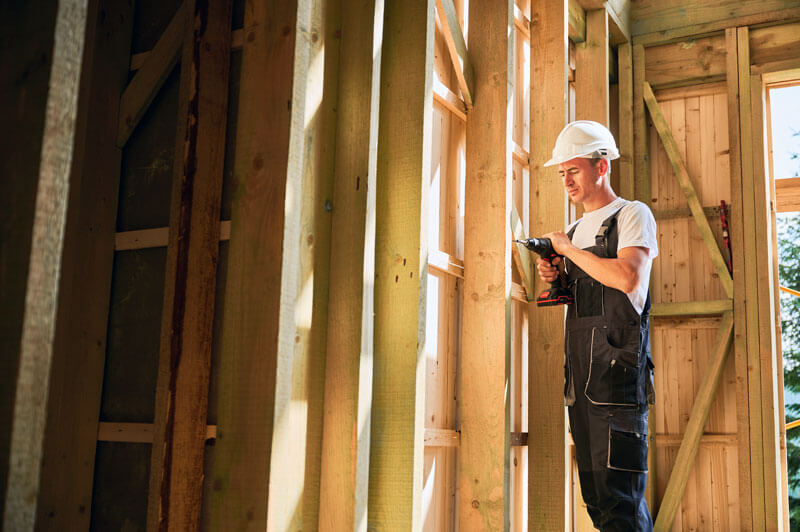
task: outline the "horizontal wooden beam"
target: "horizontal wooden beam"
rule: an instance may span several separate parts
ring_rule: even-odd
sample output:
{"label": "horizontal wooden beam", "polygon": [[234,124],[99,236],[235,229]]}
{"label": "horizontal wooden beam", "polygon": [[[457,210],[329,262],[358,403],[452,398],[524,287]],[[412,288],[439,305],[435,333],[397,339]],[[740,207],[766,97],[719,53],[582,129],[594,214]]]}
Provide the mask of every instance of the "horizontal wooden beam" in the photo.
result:
{"label": "horizontal wooden beam", "polygon": [[186,4],[182,3],[153,49],[124,91],[120,100],[119,123],[117,135],[117,146],[123,147],[145,113],[148,107],[177,62],[183,42],[184,27],[187,19]]}
{"label": "horizontal wooden beam", "polygon": [[733,297],[733,284],[732,277],[704,213],[694,186],[681,156],[676,142],[671,132],[668,124],[653,93],[651,86],[645,81],[643,85],[643,96],[653,122],[661,139],[672,166],[704,242],[706,246],[726,293],[729,297]]}
{"label": "horizontal wooden beam", "polygon": [[441,27],[464,101],[468,109],[472,108],[474,88],[474,71],[468,55],[466,43],[454,4],[452,0],[436,0],[436,7]]}
{"label": "horizontal wooden beam", "polygon": [[689,475],[694,466],[694,461],[703,432],[723,371],[732,342],[733,330],[733,311],[727,311],[723,316],[712,353],[711,364],[702,382],[695,398],[684,435],[660,507],[654,528],[655,532],[666,532],[670,530],[676,513],[679,507]]}
{"label": "horizontal wooden beam", "polygon": [[429,428],[424,428],[424,443],[425,447],[458,447],[460,442],[460,432],[451,429]]}
{"label": "horizontal wooden beam", "polygon": [[439,79],[438,75],[434,71],[433,84],[433,101],[445,108],[463,122],[466,122],[466,106],[463,100],[457,95]]}
{"label": "horizontal wooden beam", "polygon": [[776,212],[789,212],[800,211],[800,177],[791,178],[775,179]]}
{"label": "horizontal wooden beam", "polygon": [[719,315],[725,312],[732,310],[733,304],[731,299],[724,299],[722,300],[694,301],[695,302],[679,302],[657,303],[651,307],[650,315],[654,317],[663,317],[686,316],[694,315],[699,316]]}
{"label": "horizontal wooden beam", "polygon": [[530,156],[528,152],[518,144],[512,141],[513,143],[513,150],[512,155],[513,159],[522,164],[524,168],[527,168],[530,163]]}
{"label": "horizontal wooden beam", "polygon": [[[98,427],[97,441],[135,443],[152,443],[153,439],[153,423],[131,423],[99,422]],[[217,432],[217,425],[208,425],[206,429],[206,439],[215,439]]]}
{"label": "horizontal wooden beam", "polygon": [[[735,433],[712,434],[706,433],[701,436],[699,443],[700,446],[734,446],[738,444],[738,435]],[[655,434],[654,439],[656,447],[676,447],[680,446],[683,440],[683,434]]]}
{"label": "horizontal wooden beam", "polygon": [[436,271],[462,279],[464,278],[464,263],[463,261],[444,252],[437,250],[430,250],[428,258],[428,265],[431,270]]}
{"label": "horizontal wooden beam", "polygon": [[[141,68],[146,61],[147,57],[151,54],[150,50],[141,52],[131,55],[130,62],[130,70],[135,71]],[[243,43],[243,29],[239,28],[232,31],[231,34],[231,51],[241,50]]]}
{"label": "horizontal wooden beam", "polygon": [[[692,217],[692,211],[688,208],[684,208],[682,209],[674,209],[654,210],[653,215],[656,220],[661,220],[681,218],[688,218]],[[704,215],[708,218],[719,218],[720,208],[716,206],[706,206],[702,208]]]}
{"label": "horizontal wooden beam", "polygon": [[[169,227],[156,228],[141,230],[119,232],[115,234],[115,251],[142,249],[161,247],[167,246],[169,235]],[[230,232],[231,222],[227,220],[220,221],[220,241],[226,241],[230,239]]]}

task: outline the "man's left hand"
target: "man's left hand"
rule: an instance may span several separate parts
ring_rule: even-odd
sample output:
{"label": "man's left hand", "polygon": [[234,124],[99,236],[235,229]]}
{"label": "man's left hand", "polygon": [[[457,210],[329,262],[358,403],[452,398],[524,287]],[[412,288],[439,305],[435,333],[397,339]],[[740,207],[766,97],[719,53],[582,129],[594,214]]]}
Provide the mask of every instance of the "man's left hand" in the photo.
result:
{"label": "man's left hand", "polygon": [[556,231],[544,235],[545,238],[549,238],[555,250],[559,255],[566,256],[570,250],[574,247],[568,236],[563,231]]}

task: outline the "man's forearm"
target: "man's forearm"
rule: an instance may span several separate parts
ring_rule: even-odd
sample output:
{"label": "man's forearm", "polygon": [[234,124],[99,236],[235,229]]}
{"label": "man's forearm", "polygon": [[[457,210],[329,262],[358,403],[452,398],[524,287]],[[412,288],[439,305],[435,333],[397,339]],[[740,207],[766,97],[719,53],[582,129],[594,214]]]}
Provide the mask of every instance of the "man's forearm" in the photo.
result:
{"label": "man's forearm", "polygon": [[602,284],[619,290],[625,293],[633,292],[638,285],[638,270],[626,261],[616,258],[601,258],[589,251],[574,247],[567,252],[566,256],[588,275]]}

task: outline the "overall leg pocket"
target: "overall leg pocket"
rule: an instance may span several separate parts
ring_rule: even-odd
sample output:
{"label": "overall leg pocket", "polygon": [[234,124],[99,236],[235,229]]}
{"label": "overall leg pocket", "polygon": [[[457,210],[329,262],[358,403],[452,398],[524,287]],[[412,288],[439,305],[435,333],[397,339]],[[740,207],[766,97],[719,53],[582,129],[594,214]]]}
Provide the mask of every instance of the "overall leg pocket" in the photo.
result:
{"label": "overall leg pocket", "polygon": [[[639,371],[639,354],[637,345],[635,350],[631,350],[628,345],[624,348],[615,347],[609,343],[607,329],[595,327],[592,331],[589,374],[585,388],[585,395],[593,404],[602,405],[633,406],[638,404],[637,393],[637,386]],[[638,342],[638,334],[635,341]]]}
{"label": "overall leg pocket", "polygon": [[647,473],[647,456],[648,452],[646,420],[640,415],[635,414],[629,415],[616,414],[609,418],[608,454],[607,467],[616,470],[643,473]]}

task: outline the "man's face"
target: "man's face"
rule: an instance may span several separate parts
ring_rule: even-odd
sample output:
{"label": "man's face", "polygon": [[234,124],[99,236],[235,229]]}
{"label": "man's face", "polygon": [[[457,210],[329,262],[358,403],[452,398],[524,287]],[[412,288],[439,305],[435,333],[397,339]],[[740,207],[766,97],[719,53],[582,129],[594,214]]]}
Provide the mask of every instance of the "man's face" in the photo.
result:
{"label": "man's face", "polygon": [[559,164],[559,174],[562,178],[565,189],[573,203],[582,203],[593,196],[603,188],[604,180],[604,175],[606,171],[607,163],[603,158],[595,164],[591,159],[585,158],[575,158]]}

